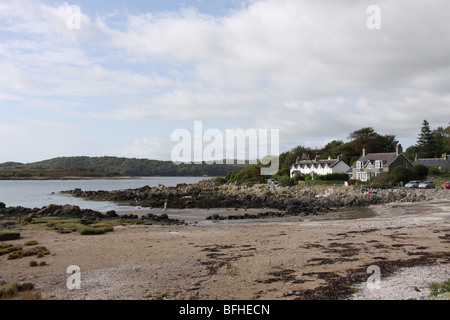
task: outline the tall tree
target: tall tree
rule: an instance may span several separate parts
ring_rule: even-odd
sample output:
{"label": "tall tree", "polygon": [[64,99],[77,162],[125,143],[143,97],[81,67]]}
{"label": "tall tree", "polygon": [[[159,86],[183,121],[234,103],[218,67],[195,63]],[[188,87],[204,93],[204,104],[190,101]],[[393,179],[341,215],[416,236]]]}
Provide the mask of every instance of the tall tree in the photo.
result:
{"label": "tall tree", "polygon": [[450,126],[445,127],[447,128],[439,127],[437,129],[433,130],[433,134],[434,134],[436,140],[437,148],[438,153],[449,153],[450,151]]}
{"label": "tall tree", "polygon": [[395,135],[381,135],[375,132],[373,128],[368,127],[357,130],[353,132],[349,135],[349,139],[353,139],[348,144],[345,149],[349,149],[353,151],[353,155],[357,155],[361,153],[362,148],[366,148],[366,152],[377,153],[390,152],[394,152],[398,142],[395,138]]}
{"label": "tall tree", "polygon": [[424,158],[432,158],[439,154],[437,139],[435,133],[431,130],[429,122],[427,120],[423,120],[421,130],[418,137],[417,144],[418,149],[419,153],[419,157]]}
{"label": "tall tree", "polygon": [[297,158],[299,157],[301,158],[303,154],[307,155],[312,156],[312,149],[307,147],[301,146],[296,146],[289,151],[281,153],[279,157],[279,159],[280,169],[285,168],[290,168],[293,163],[295,163]]}

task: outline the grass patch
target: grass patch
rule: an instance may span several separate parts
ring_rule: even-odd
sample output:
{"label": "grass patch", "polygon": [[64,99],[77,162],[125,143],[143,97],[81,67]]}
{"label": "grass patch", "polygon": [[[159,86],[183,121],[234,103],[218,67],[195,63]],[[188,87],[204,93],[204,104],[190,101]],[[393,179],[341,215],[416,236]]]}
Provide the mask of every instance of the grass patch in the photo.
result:
{"label": "grass patch", "polygon": [[16,245],[5,243],[0,243],[0,256],[11,253],[17,251],[22,250],[22,246],[18,245]]}
{"label": "grass patch", "polygon": [[40,293],[34,291],[34,284],[27,282],[11,282],[4,285],[0,286],[0,300],[42,300]]}
{"label": "grass patch", "polygon": [[60,233],[65,233],[78,232],[83,235],[97,235],[102,234],[113,231],[113,226],[143,224],[151,225],[153,223],[144,221],[131,219],[118,219],[95,221],[88,221],[80,219],[55,217],[44,217],[42,218],[33,218],[33,222],[38,224],[45,225],[45,227],[55,230]]}
{"label": "grass patch", "polygon": [[166,293],[161,293],[155,292],[157,293],[150,293],[145,296],[145,298],[149,299],[151,298],[153,300],[162,300],[167,297],[168,294]]}
{"label": "grass patch", "polygon": [[32,218],[31,222],[25,225],[25,227],[33,229],[41,229],[54,230],[62,234],[77,232],[83,235],[99,235],[108,232],[112,232],[115,226],[136,225],[136,224],[151,225],[152,222],[133,219],[116,219],[96,221],[92,221],[74,218],[52,217],[40,217],[38,218]]}
{"label": "grass patch", "polygon": [[2,241],[15,240],[20,238],[20,233],[18,232],[10,232],[0,231],[0,241]]}
{"label": "grass patch", "polygon": [[436,297],[442,294],[449,293],[450,293],[450,279],[448,279],[448,280],[440,284],[438,283],[432,283],[429,288],[432,296]]}
{"label": "grass patch", "polygon": [[23,249],[15,251],[9,254],[8,259],[9,260],[19,259],[25,257],[36,255],[38,259],[46,255],[49,255],[50,253],[46,247],[41,246],[37,246],[32,248],[27,249]]}
{"label": "grass patch", "polygon": [[87,227],[79,229],[78,232],[82,235],[95,235],[104,234],[104,233],[113,231],[113,227],[109,226],[103,226],[101,227]]}

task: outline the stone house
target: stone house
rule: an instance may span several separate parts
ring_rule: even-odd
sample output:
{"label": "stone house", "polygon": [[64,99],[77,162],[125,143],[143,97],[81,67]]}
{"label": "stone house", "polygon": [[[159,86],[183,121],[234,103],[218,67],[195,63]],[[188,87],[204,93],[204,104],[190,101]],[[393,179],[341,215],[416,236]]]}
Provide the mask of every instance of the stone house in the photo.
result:
{"label": "stone house", "polygon": [[424,165],[428,167],[435,167],[439,168],[440,171],[450,171],[450,161],[449,156],[445,153],[443,153],[441,158],[423,158],[419,159],[417,155],[416,156],[415,160],[413,163],[414,166],[420,164]]}
{"label": "stone house", "polygon": [[410,169],[414,167],[413,163],[403,154],[402,148],[399,143],[396,148],[396,152],[390,153],[370,153],[366,154],[366,150],[364,147],[362,155],[352,166],[348,172],[350,179],[355,179],[363,181],[368,181],[384,172],[388,172],[392,171],[395,167],[399,166],[403,166]]}

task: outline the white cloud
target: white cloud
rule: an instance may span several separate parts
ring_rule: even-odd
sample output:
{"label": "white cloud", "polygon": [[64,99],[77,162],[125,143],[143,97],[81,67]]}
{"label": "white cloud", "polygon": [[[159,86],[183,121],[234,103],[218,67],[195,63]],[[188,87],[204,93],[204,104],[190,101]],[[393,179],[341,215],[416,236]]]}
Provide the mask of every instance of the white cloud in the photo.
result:
{"label": "white cloud", "polygon": [[[423,119],[427,119],[434,127],[447,125],[450,81],[448,58],[450,54],[450,27],[447,16],[450,4],[443,0],[397,2],[381,0],[372,3],[358,2],[266,0],[253,1],[223,16],[205,15],[191,7],[169,12],[120,13],[113,7],[110,15],[91,17],[82,12],[81,30],[69,30],[66,25],[68,4],[45,5],[34,1],[2,1],[0,12],[0,30],[18,37],[9,37],[0,43],[0,68],[5,76],[0,79],[0,99],[33,105],[43,113],[58,109],[60,115],[74,116],[76,108],[89,109],[85,118],[100,123],[111,121],[131,122],[147,119],[160,122],[183,123],[199,120],[219,121],[246,128],[279,129],[285,150],[298,144],[318,145],[333,139],[345,139],[349,133],[363,127],[374,127],[377,132],[415,139]],[[155,156],[171,153],[164,142],[165,136],[137,139],[134,144],[117,148],[128,154],[144,155],[161,148]],[[377,4],[381,7],[382,30],[369,30],[366,26],[368,4]],[[141,135],[130,135],[130,141]]]}
{"label": "white cloud", "polygon": [[166,148],[171,145],[170,138],[168,140],[167,135],[158,135],[158,138],[145,138],[147,137],[136,139],[132,144],[125,147],[116,154],[119,156],[134,158],[143,158],[163,160],[170,160],[170,153],[171,149]]}

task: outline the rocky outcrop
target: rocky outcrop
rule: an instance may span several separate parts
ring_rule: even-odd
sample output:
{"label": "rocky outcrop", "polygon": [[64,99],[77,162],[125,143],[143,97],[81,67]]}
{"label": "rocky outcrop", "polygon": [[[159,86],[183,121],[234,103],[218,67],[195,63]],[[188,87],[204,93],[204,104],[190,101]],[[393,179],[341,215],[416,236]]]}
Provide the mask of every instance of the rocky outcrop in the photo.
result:
{"label": "rocky outcrop", "polygon": [[51,204],[45,207],[39,208],[9,207],[0,208],[0,220],[5,219],[22,219],[26,222],[31,222],[33,218],[46,217],[51,217],[74,218],[87,221],[121,219],[134,220],[154,221],[175,224],[184,224],[184,221],[169,218],[166,213],[159,215],[149,214],[139,217],[137,215],[129,214],[119,215],[113,209],[104,214],[98,211],[87,209],[81,209],[80,207],[72,205],[59,205]]}
{"label": "rocky outcrop", "polygon": [[[162,185],[153,188],[146,186],[141,188],[113,191],[85,191],[78,189],[63,192],[74,196],[97,201],[110,201],[155,208],[163,208],[165,203],[169,209],[201,208],[205,209],[214,208],[259,208],[267,210],[256,217],[264,217],[278,215],[280,210],[289,215],[304,215],[319,214],[327,212],[334,208],[347,207],[359,207],[399,201],[413,202],[426,200],[440,195],[441,190],[436,189],[432,190],[407,189],[403,188],[395,189],[370,189],[359,187],[330,187],[326,186],[308,187],[283,187],[271,185],[240,185],[236,184],[218,185],[214,179],[202,181],[196,184],[180,184],[175,187],[166,187]],[[218,218],[211,215],[210,219]],[[448,197],[448,193],[444,195]]]}

